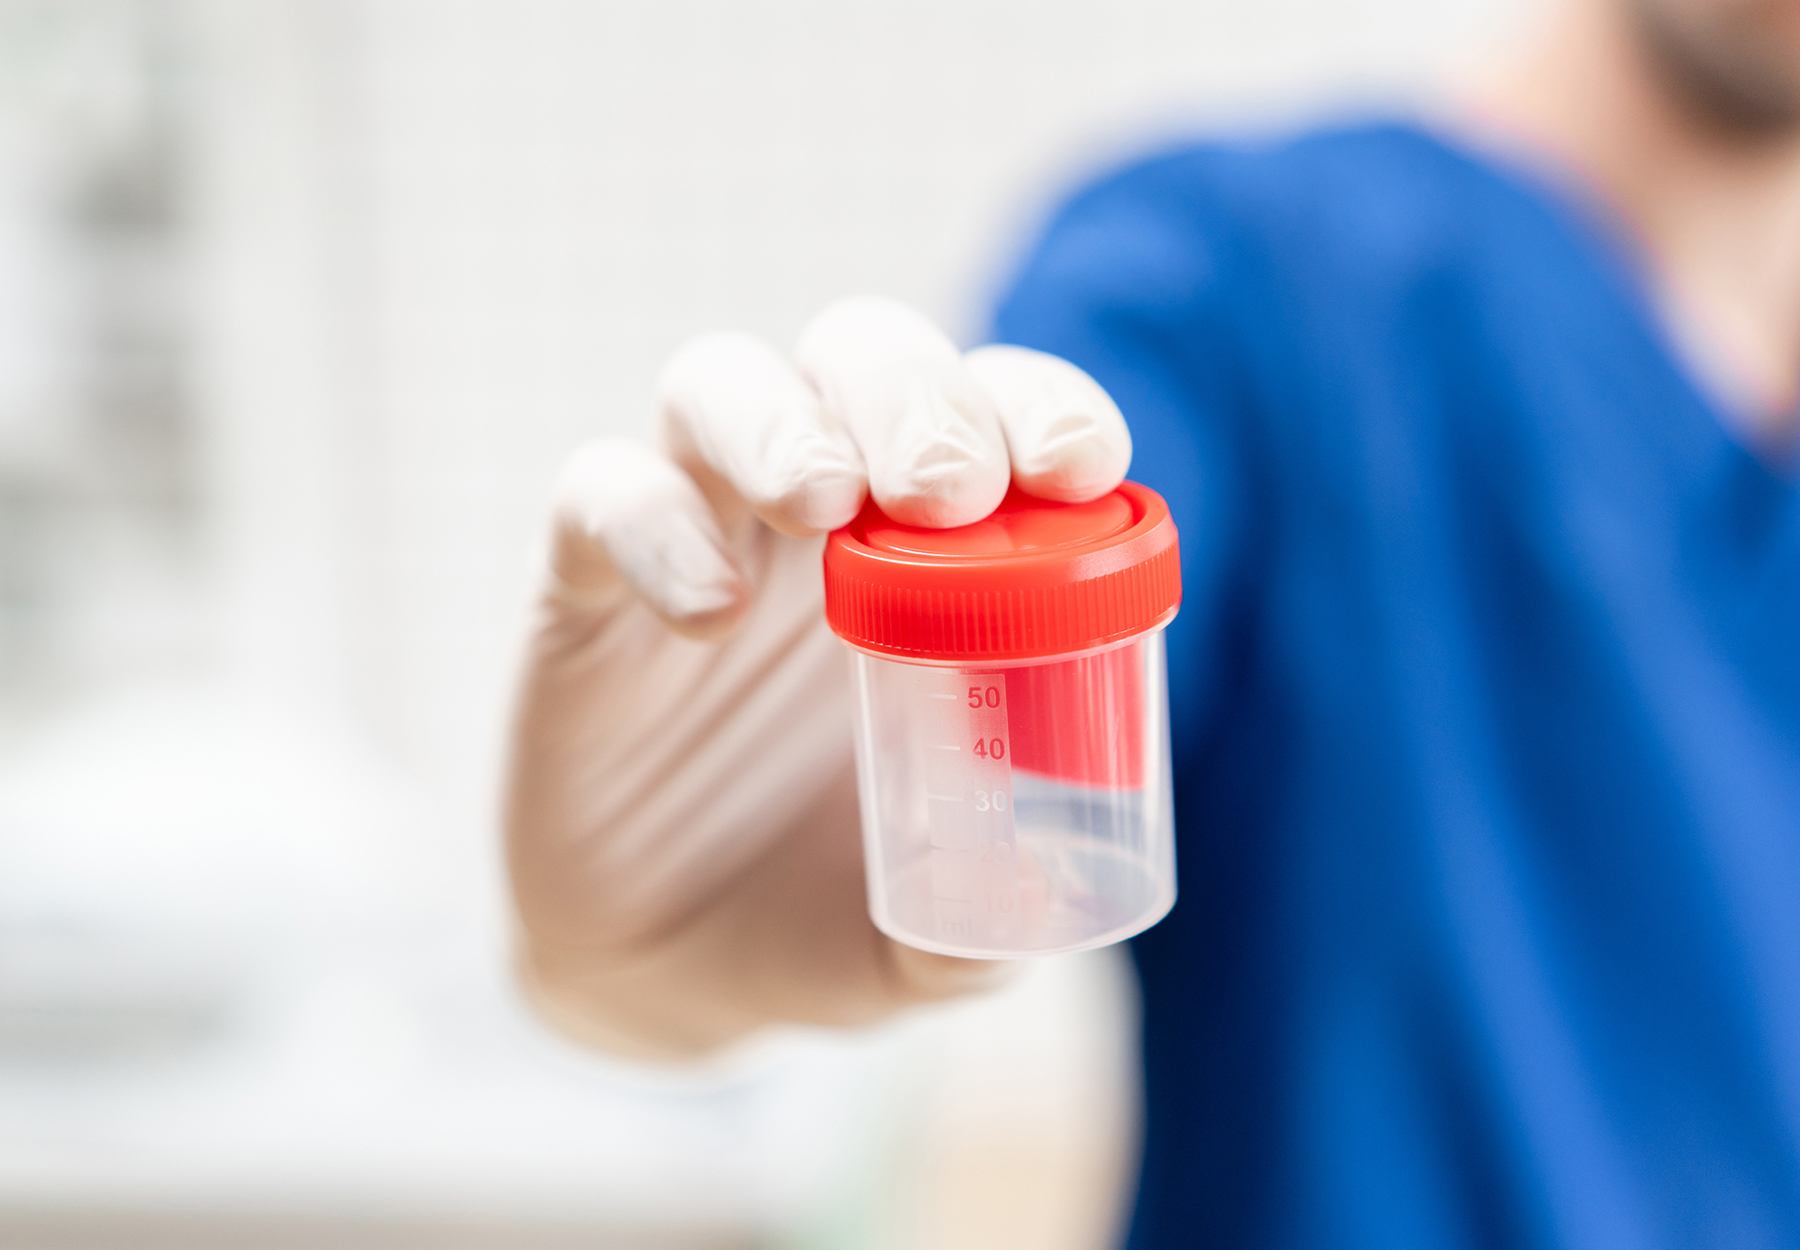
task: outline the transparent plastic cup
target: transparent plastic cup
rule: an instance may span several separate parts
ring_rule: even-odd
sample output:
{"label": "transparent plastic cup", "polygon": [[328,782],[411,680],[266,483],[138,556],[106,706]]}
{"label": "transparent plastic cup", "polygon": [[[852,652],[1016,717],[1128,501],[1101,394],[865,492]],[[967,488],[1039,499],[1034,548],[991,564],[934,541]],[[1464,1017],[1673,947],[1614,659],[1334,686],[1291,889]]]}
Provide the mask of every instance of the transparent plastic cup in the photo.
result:
{"label": "transparent plastic cup", "polygon": [[1160,921],[1175,902],[1174,831],[1162,631],[1179,602],[1178,554],[1166,504],[1146,488],[1129,483],[1101,500],[1081,505],[1052,505],[1014,492],[990,520],[951,531],[899,526],[871,506],[826,547],[827,616],[851,648],[857,698],[855,740],[871,916],[884,933],[915,947],[964,957],[1003,958],[1081,950],[1121,941]]}

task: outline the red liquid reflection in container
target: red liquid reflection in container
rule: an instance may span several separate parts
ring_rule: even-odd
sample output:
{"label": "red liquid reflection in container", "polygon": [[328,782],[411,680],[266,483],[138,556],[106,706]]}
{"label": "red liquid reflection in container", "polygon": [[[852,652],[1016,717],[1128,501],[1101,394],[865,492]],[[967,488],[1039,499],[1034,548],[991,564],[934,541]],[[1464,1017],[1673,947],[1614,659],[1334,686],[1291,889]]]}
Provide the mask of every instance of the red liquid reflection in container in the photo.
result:
{"label": "red liquid reflection in container", "polygon": [[936,530],[897,525],[871,503],[851,525],[831,536],[825,553],[826,613],[834,631],[850,645],[858,694],[856,743],[871,915],[884,933],[919,948],[968,957],[1002,958],[1091,948],[1128,938],[1165,916],[1175,898],[1172,798],[1162,629],[1176,612],[1180,591],[1176,533],[1165,504],[1154,492],[1130,482],[1098,500],[1078,505],[1052,504],[1013,491],[990,519],[958,529]]}

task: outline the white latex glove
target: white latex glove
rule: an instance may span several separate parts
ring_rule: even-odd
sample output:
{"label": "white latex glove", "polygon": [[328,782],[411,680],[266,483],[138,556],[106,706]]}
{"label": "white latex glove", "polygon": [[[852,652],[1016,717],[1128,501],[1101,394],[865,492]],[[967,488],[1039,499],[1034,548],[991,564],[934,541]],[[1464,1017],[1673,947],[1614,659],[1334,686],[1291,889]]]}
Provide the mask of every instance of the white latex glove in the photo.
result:
{"label": "white latex glove", "polygon": [[674,354],[659,387],[659,450],[632,440],[598,439],[575,453],[555,490],[550,566],[523,672],[512,750],[505,824],[525,984],[542,1011],[573,1035],[614,1051],[671,1057],[700,1054],[773,1020],[848,1025],[989,984],[1007,965],[931,955],[887,940],[868,919],[853,767],[851,690],[845,652],[822,618],[821,535],[852,520],[868,492],[896,520],[945,527],[976,522],[996,508],[1012,479],[1039,498],[1084,502],[1116,487],[1130,462],[1130,437],[1115,404],[1085,373],[1058,358],[1003,345],[961,354],[925,317],[894,301],[860,297],[827,307],[802,334],[793,364],[751,336],[726,332],[699,337]]}

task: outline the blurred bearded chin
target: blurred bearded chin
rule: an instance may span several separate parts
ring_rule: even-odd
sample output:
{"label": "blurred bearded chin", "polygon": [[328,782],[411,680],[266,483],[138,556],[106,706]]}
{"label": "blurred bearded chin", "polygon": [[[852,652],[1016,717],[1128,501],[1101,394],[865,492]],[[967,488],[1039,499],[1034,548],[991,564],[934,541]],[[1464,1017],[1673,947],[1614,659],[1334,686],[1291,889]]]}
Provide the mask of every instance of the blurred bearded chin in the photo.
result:
{"label": "blurred bearded chin", "polygon": [[1645,46],[1658,70],[1704,123],[1747,139],[1773,139],[1800,135],[1800,47],[1762,22],[1772,5],[1712,3],[1707,0],[1628,0]]}

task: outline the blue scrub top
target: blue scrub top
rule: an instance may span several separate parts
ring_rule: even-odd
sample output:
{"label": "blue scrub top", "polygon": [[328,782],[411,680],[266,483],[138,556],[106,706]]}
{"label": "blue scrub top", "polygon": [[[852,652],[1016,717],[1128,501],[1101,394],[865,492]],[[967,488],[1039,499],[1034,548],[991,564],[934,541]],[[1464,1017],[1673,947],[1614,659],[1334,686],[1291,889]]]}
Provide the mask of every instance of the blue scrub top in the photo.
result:
{"label": "blue scrub top", "polygon": [[1264,144],[1189,148],[1135,166],[1079,195],[1057,215],[1000,307],[996,336],[1078,362],[1115,395],[1135,434],[1133,476],[1165,494],[1180,526],[1186,602],[1169,635],[1182,897],[1170,918],[1135,943],[1143,985],[1147,1144],[1130,1245],[1140,1250],[1204,1247],[1800,1247],[1800,506],[1793,483],[1733,441],[1664,341],[1622,243],[1590,212],[1411,126],[1375,124]]}

